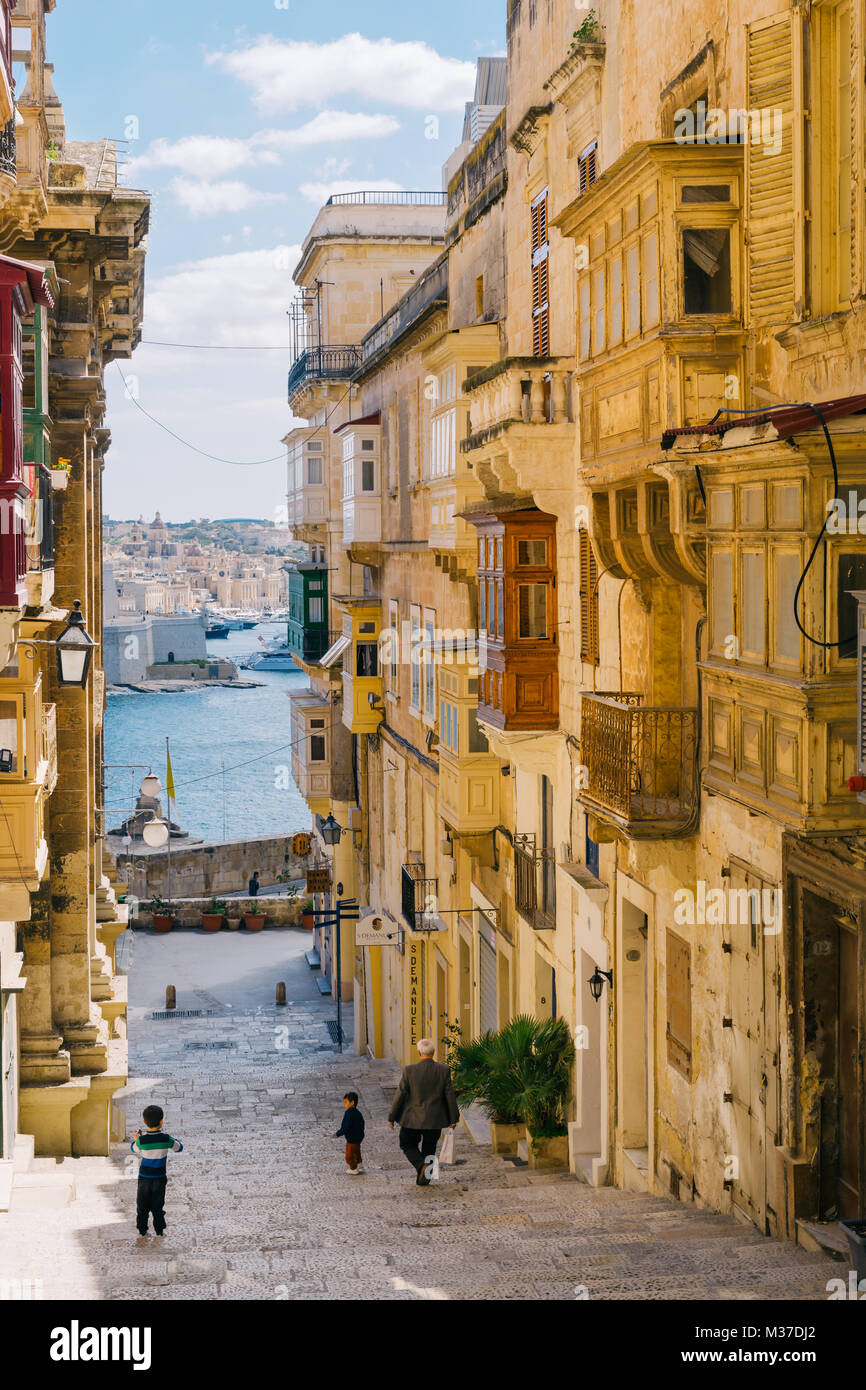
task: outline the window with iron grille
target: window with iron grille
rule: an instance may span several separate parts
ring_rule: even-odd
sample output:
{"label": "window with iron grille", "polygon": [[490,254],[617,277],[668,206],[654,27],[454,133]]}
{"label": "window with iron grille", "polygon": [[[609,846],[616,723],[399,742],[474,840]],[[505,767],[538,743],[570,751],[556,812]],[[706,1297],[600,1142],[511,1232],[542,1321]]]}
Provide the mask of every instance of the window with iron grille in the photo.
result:
{"label": "window with iron grille", "polygon": [[598,567],[588,530],[582,529],[578,532],[579,542],[579,589],[580,611],[580,652],[581,660],[595,665],[599,665],[599,624]]}
{"label": "window with iron grille", "polygon": [[435,918],[438,908],[438,879],[425,878],[425,866],[417,862],[404,864],[401,871],[401,902],[403,918],[413,930],[424,930]]}
{"label": "window with iron grille", "polygon": [[598,176],[597,167],[597,158],[598,146],[596,140],[578,157],[578,172],[579,194],[583,194],[596,180]]}
{"label": "window with iron grille", "polygon": [[531,211],[532,299],[533,331],[533,355],[545,359],[550,355],[549,286],[548,195],[546,191],[532,203]]}
{"label": "window with iron grille", "polygon": [[517,835],[514,842],[515,886],[515,903],[518,913],[526,920],[534,925],[538,904],[535,835]]}

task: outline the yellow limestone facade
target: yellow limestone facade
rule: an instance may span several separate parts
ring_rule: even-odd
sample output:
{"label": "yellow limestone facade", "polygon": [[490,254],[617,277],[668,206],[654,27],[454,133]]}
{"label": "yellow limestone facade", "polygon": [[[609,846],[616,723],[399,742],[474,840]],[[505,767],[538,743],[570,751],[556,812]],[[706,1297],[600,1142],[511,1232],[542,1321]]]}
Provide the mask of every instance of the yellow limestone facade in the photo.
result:
{"label": "yellow limestone facade", "polygon": [[12,774],[3,774],[4,834],[0,839],[0,951],[3,1069],[1,1164],[12,1167],[17,1146],[44,1155],[106,1154],[119,1133],[111,1098],[126,1080],[125,982],[115,971],[115,941],[125,927],[126,910],[116,902],[112,867],[103,857],[102,771],[105,686],[100,644],[95,651],[87,689],[59,687],[54,642],[77,599],[94,641],[102,643],[102,468],[110,437],[105,425],[104,367],[131,354],[140,337],[145,249],[149,210],[147,195],[118,187],[114,142],[77,143],[69,139],[45,50],[45,17],[54,0],[20,0],[12,19],[15,57],[26,64],[27,80],[18,98],[16,179],[3,179],[0,242],[3,254],[42,267],[55,304],[24,324],[25,467],[44,460],[32,506],[37,524],[28,534],[27,605],[0,613],[3,636],[0,676],[4,709],[19,708],[18,754]]}
{"label": "yellow limestone facade", "polygon": [[[331,776],[343,775],[337,874],[387,942],[354,950],[359,1046],[407,1060],[419,1035],[443,1039],[449,1022],[474,1035],[522,1011],[565,1017],[578,1046],[568,1140],[570,1168],[583,1180],[672,1195],[809,1245],[838,1218],[866,1213],[866,943],[864,680],[866,543],[860,524],[866,439],[864,11],[846,3],[601,6],[591,16],[563,0],[511,0],[506,108],[448,163],[444,237],[414,285],[353,337],[352,410],[331,433],[325,518],[307,533],[345,601],[344,651],[312,684],[350,737],[330,759]],[[483,627],[490,638],[475,668],[452,639]],[[363,510],[364,455],[380,508]],[[367,698],[346,714],[346,680]]]}

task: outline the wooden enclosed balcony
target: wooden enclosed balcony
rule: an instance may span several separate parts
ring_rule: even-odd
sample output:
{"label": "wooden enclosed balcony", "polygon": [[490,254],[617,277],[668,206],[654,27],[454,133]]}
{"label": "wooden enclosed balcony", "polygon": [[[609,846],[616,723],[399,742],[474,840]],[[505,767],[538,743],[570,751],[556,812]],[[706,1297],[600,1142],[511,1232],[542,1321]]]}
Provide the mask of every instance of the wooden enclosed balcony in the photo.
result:
{"label": "wooden enclosed balcony", "polygon": [[646,706],[640,693],[600,693],[581,696],[581,759],[584,771],[584,784],[578,798],[603,819],[619,826],[636,838],[650,838],[659,833],[681,829],[686,833],[696,814],[698,801],[698,710],[690,708]]}

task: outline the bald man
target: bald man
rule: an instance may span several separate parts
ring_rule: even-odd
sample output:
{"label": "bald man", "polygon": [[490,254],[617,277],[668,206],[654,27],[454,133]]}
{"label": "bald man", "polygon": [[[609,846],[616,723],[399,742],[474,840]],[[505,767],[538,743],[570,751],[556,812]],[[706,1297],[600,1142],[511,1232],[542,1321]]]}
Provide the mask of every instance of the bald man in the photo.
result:
{"label": "bald man", "polygon": [[400,1147],[416,1172],[416,1185],[428,1185],[438,1142],[444,1127],[456,1128],[460,1115],[449,1066],[435,1062],[435,1042],[423,1038],[417,1045],[420,1058],[418,1062],[403,1068],[400,1085],[388,1116],[389,1127],[393,1130],[396,1122],[400,1124]]}

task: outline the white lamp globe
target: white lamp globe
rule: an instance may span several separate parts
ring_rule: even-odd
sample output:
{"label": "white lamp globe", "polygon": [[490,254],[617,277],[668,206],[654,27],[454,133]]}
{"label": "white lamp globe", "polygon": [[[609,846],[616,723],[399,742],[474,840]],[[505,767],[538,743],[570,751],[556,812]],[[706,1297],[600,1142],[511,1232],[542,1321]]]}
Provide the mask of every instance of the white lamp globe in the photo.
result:
{"label": "white lamp globe", "polygon": [[164,846],[169,840],[169,830],[167,824],[163,821],[155,819],[146,824],[143,829],[143,839],[147,845],[154,848]]}

